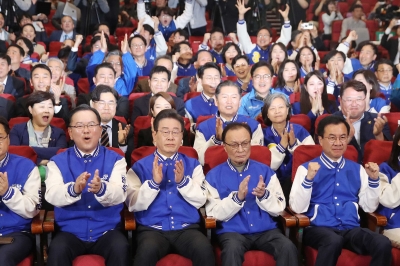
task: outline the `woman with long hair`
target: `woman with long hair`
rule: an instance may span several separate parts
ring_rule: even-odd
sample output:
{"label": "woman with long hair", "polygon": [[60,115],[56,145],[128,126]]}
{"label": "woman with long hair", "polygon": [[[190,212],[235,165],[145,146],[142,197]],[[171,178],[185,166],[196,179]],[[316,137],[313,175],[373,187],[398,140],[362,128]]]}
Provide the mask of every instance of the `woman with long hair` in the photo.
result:
{"label": "woman with long hair", "polygon": [[242,52],[239,47],[239,46],[231,42],[230,43],[226,43],[221,52],[222,58],[225,64],[223,68],[221,68],[222,75],[223,77],[228,76],[235,76],[235,75],[232,64],[233,59],[237,56],[242,54]]}
{"label": "woman with long hair", "polygon": [[279,42],[277,42],[272,45],[270,49],[269,57],[268,61],[272,66],[274,70],[274,75],[277,75],[279,68],[282,62],[288,59],[288,55],[286,46],[283,44]]}
{"label": "woman with long hair", "polygon": [[276,90],[285,94],[288,96],[295,92],[299,92],[300,90],[300,70],[298,66],[294,60],[289,59],[282,62],[279,68],[277,78],[277,84],[275,88]]}

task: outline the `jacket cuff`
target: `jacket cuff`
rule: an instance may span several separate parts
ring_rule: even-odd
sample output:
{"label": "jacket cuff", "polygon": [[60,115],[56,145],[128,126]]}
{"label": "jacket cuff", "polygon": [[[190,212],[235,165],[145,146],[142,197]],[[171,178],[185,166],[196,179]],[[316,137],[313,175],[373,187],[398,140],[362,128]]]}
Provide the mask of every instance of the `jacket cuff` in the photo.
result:
{"label": "jacket cuff", "polygon": [[189,178],[186,176],[184,176],[180,183],[177,184],[177,188],[179,189],[185,187],[189,182]]}
{"label": "jacket cuff", "polygon": [[102,197],[105,193],[106,189],[106,185],[105,182],[101,182],[101,187],[97,193],[96,194],[97,197]]}
{"label": "jacket cuff", "polygon": [[14,189],[11,187],[9,187],[7,191],[2,198],[5,202],[6,201],[12,198],[14,194]]}
{"label": "jacket cuff", "polygon": [[152,178],[148,183],[150,188],[152,189],[159,190],[159,188],[160,184],[157,184]]}
{"label": "jacket cuff", "polygon": [[71,183],[68,188],[68,192],[71,197],[77,197],[80,195],[74,191],[74,183]]}
{"label": "jacket cuff", "polygon": [[310,180],[306,178],[308,177],[305,177],[303,183],[302,181],[302,186],[307,189],[310,189],[312,187],[313,181],[314,180]]}
{"label": "jacket cuff", "polygon": [[239,199],[237,195],[239,194],[237,192],[233,194],[235,195],[232,196],[232,200],[236,203],[241,206],[243,204],[244,200],[242,201]]}
{"label": "jacket cuff", "polygon": [[380,179],[379,176],[377,180],[372,179],[369,177],[368,176],[368,181],[369,187],[374,188],[378,188],[380,183]]}

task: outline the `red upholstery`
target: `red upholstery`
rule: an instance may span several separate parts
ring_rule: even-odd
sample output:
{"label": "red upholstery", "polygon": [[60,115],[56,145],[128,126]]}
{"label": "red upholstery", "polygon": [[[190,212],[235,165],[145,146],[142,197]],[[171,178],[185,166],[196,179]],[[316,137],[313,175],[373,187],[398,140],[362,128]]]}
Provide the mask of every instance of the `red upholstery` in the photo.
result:
{"label": "red upholstery", "polygon": [[365,144],[363,161],[364,163],[373,162],[377,163],[379,165],[384,162],[386,162],[389,158],[391,153],[393,141],[370,140]]}
{"label": "red upholstery", "polygon": [[67,142],[68,142],[70,138],[68,131],[67,126],[62,118],[55,117],[54,116],[50,122],[50,125],[61,129],[65,131]]}
{"label": "red upholstery", "polygon": [[141,116],[137,117],[134,123],[134,147],[136,148],[138,145],[138,135],[140,130],[148,128],[151,126],[151,117],[149,116]]}
{"label": "red upholstery", "polygon": [[179,82],[182,78],[188,77],[186,76],[179,76],[175,78],[174,82],[177,86]]}
{"label": "red upholstery", "polygon": [[317,136],[317,131],[318,125],[322,118],[323,120],[323,118],[328,116],[331,114],[325,114],[318,116],[316,120],[315,121],[315,125],[314,123],[315,129],[315,136]]}
{"label": "red upholstery", "polygon": [[235,82],[237,81],[237,76],[225,76],[227,77],[223,77],[222,80],[225,80],[223,81],[228,80]]}
{"label": "red upholstery", "polygon": [[[359,255],[346,249],[342,249],[342,251],[341,255],[340,255],[336,265],[341,266],[360,266],[369,265],[371,260],[371,256]],[[317,250],[314,249],[308,246],[307,245],[304,249],[306,262],[305,266],[311,266],[315,265],[316,258],[318,253]]]}
{"label": "red upholstery", "polygon": [[[139,160],[153,153],[154,153],[156,148],[153,146],[142,146],[142,147],[135,149],[134,150],[131,155],[131,163],[132,165]],[[182,146],[181,146],[178,151],[180,153],[182,153],[186,155],[195,159],[198,159],[198,155],[196,151],[192,147]]]}
{"label": "red upholstery", "polygon": [[11,101],[15,103],[16,101],[15,97],[11,94],[0,94],[0,97],[4,98]]}
{"label": "red upholstery", "polygon": [[340,37],[341,27],[342,29],[342,20],[336,20],[332,22],[332,41],[338,42]]}
{"label": "red upholstery", "polygon": [[94,255],[93,254],[89,255],[85,255],[79,256],[73,261],[73,266],[105,266],[105,261],[103,257],[98,255]]}
{"label": "red upholstery", "polygon": [[[148,92],[142,92],[138,93],[132,93],[130,94],[128,100],[129,98],[129,113],[132,114],[133,109],[134,105],[134,101],[139,98],[144,96],[148,94]],[[132,124],[132,121],[131,122]]]}
{"label": "red upholstery", "polygon": [[133,31],[135,29],[132,27],[119,27],[121,28],[116,28],[115,33],[115,34],[117,37],[119,42],[123,40],[126,33],[128,36],[128,40],[129,38],[129,37]]}
{"label": "red upholstery", "polygon": [[128,124],[127,123],[127,122],[125,118],[126,117],[120,116],[114,116],[115,119],[122,123]]}
{"label": "red upholstery", "polygon": [[34,258],[33,254],[31,254],[18,264],[16,265],[19,266],[33,266],[34,264]]}
{"label": "red upholstery", "polygon": [[57,52],[62,49],[61,48],[62,43],[60,42],[52,41],[51,43],[50,41],[49,48],[49,52],[54,52],[59,53]]}
{"label": "red upholstery", "polygon": [[209,118],[213,117],[213,115],[209,115],[207,116],[200,116],[197,118],[196,127],[202,122],[209,119]]}
{"label": "red upholstery", "polygon": [[88,94],[90,91],[90,86],[89,82],[87,78],[80,78],[77,83],[78,90],[78,94]]}
{"label": "red upholstery", "polygon": [[[223,146],[211,146],[206,150],[204,158],[205,161],[203,169],[204,173],[206,174],[213,168],[225,162],[228,158],[227,154],[225,151]],[[250,159],[263,163],[269,166],[271,162],[271,153],[267,146],[251,146],[251,150]]]}
{"label": "red upholstery", "polygon": [[338,9],[344,18],[346,18],[349,8],[349,7],[347,2],[340,2],[336,3],[338,4]]}
{"label": "red upholstery", "polygon": [[20,67],[29,70],[27,71],[31,71],[32,67],[32,65],[28,64],[22,64],[21,62]]}
{"label": "red upholstery", "polygon": [[[266,266],[264,265],[273,266],[277,265],[272,255],[269,254],[262,251],[250,250],[252,251],[247,251],[244,255],[244,261],[242,265],[243,266]],[[221,250],[218,246],[214,246],[214,251],[216,259],[216,265],[218,266],[222,265],[221,254]]]}
{"label": "red upholstery", "polygon": [[391,135],[394,135],[398,127],[398,122],[400,119],[400,113],[394,113],[390,112],[392,113],[387,113],[383,115],[386,116],[390,130]]}
{"label": "red upholstery", "polygon": [[296,124],[300,125],[306,129],[309,133],[311,130],[311,121],[309,117],[307,115],[303,114],[298,114],[296,115],[292,115],[290,119],[290,122]]}
{"label": "red upholstery", "polygon": [[29,117],[14,117],[16,118],[11,118],[9,121],[9,126],[11,130],[14,126],[14,125],[22,123],[27,122],[29,121]]}
{"label": "red upholstery", "polygon": [[400,264],[400,249],[394,248],[392,248],[392,261],[391,266],[399,266]]}
{"label": "red upholstery", "polygon": [[177,254],[168,254],[168,255],[164,257],[160,260],[157,262],[156,266],[192,266],[192,262],[191,260]]}
{"label": "red upholstery", "polygon": [[28,146],[11,146],[10,144],[8,151],[9,153],[21,156],[27,158],[31,160],[36,164],[37,160],[37,155],[35,151],[32,147]]}
{"label": "red upholstery", "polygon": [[185,94],[184,95],[184,99],[183,97],[184,102],[185,102],[190,99],[194,98],[200,95],[202,93],[200,92],[189,92]]}

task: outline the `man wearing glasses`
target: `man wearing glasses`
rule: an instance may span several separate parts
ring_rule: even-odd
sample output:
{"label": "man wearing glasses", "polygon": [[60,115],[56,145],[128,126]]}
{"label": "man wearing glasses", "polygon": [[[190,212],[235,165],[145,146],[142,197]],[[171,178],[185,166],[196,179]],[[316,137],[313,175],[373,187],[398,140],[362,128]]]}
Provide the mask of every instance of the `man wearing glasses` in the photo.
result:
{"label": "man wearing glasses", "polygon": [[279,181],[275,174],[268,166],[250,159],[252,132],[247,124],[234,122],[226,126],[222,134],[222,142],[228,157],[227,161],[211,170],[206,177],[206,185],[208,192],[206,207],[207,215],[216,218],[218,223],[216,233],[222,250],[221,257],[223,266],[238,266],[243,264],[245,252],[251,249],[261,250],[274,256],[277,265],[298,265],[296,248],[291,241],[282,234],[273,218],[285,209],[286,203]]}
{"label": "man wearing glasses", "polygon": [[251,145],[263,145],[264,137],[261,126],[257,121],[247,116],[238,114],[238,111],[241,100],[241,88],[234,82],[228,80],[219,84],[216,89],[215,94],[216,104],[218,108],[218,111],[215,116],[199,124],[195,136],[194,148],[198,154],[200,163],[204,165],[204,155],[207,148],[216,145],[222,145],[222,133],[224,128],[230,123],[235,122],[246,123],[250,127],[252,134]]}
{"label": "man wearing glasses", "polygon": [[68,132],[75,145],[64,152],[54,156],[48,164],[48,174],[46,180],[46,199],[50,204],[54,205],[55,221],[59,229],[52,241],[49,250],[48,265],[72,265],[73,260],[78,256],[86,254],[95,254],[104,257],[107,265],[119,265],[124,266],[129,264],[129,245],[127,239],[119,229],[120,215],[126,196],[126,159],[98,144],[102,131],[100,115],[96,110],[86,105],[80,105],[71,112],[70,122]]}
{"label": "man wearing glasses", "polygon": [[149,265],[156,265],[158,261],[173,250],[178,254],[190,259],[194,266],[210,266],[215,265],[214,254],[210,243],[206,236],[201,233],[199,224],[200,220],[198,209],[205,204],[207,197],[206,189],[203,185],[204,177],[202,167],[198,161],[178,152],[179,148],[182,144],[184,120],[174,109],[166,109],[159,112],[154,120],[153,138],[156,149],[154,153],[136,162],[128,172],[128,187],[126,203],[130,211],[134,211],[137,224],[137,249],[134,261],[134,266]]}
{"label": "man wearing glasses", "polygon": [[382,235],[360,227],[358,212],[359,205],[366,212],[374,212],[378,206],[380,191],[379,166],[373,162],[365,162],[365,168],[361,165],[343,157],[347,147],[347,142],[352,129],[343,117],[333,115],[325,118],[319,122],[317,130],[319,142],[323,151],[320,156],[298,167],[292,187],[289,199],[289,204],[292,210],[297,213],[303,213],[310,218],[311,226],[304,228],[303,244],[318,250],[315,266],[335,266],[343,248],[348,249],[358,254],[371,255],[372,259],[370,265],[391,265],[391,244],[388,238]]}
{"label": "man wearing glasses", "polygon": [[119,97],[117,91],[111,87],[106,85],[99,85],[91,92],[91,97],[90,106],[97,110],[100,116],[101,120],[102,133],[100,139],[100,143],[102,146],[120,148],[126,155],[126,160],[129,166],[130,164],[130,156],[133,149],[133,130],[130,125],[120,122],[114,118],[116,113],[118,99]]}
{"label": "man wearing glasses", "polygon": [[352,145],[358,150],[358,162],[362,164],[362,160],[364,151],[364,147],[367,142],[372,139],[383,140],[393,140],[387,123],[387,119],[384,115],[371,113],[366,111],[366,104],[365,99],[367,92],[365,85],[361,82],[352,80],[351,81],[344,83],[340,91],[340,96],[341,100],[340,103],[341,111],[334,113],[334,114],[345,118],[350,127],[350,132],[348,138],[348,144]]}

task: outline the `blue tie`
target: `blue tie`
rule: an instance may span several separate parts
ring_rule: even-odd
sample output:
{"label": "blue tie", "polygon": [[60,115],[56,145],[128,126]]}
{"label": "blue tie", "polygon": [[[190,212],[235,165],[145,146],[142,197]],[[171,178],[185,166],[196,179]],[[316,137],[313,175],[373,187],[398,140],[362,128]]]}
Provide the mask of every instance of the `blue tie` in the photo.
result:
{"label": "blue tie", "polygon": [[86,154],[82,157],[84,158],[88,158],[93,156],[90,154]]}

